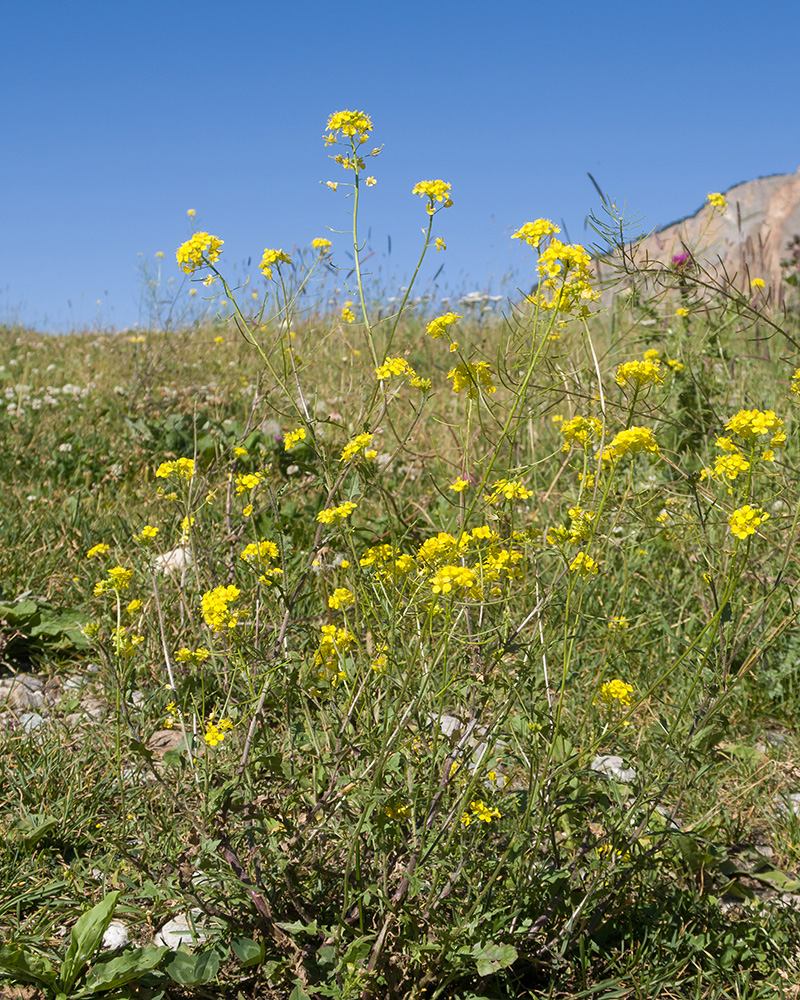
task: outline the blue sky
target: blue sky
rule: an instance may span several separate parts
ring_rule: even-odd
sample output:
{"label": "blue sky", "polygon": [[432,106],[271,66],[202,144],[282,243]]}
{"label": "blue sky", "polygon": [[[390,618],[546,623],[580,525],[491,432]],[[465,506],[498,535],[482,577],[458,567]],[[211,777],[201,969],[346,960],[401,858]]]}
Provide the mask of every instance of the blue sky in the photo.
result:
{"label": "blue sky", "polygon": [[[330,112],[355,108],[370,114],[382,155],[369,164],[379,183],[364,193],[362,222],[384,287],[402,284],[413,268],[426,215],[410,188],[420,179],[442,178],[452,184],[454,205],[434,221],[449,250],[432,258],[426,279],[443,264],[439,294],[484,289],[499,292],[530,284],[530,260],[509,235],[524,222],[543,216],[565,224],[571,241],[590,243],[583,219],[599,202],[586,171],[650,229],[695,211],[708,193],[760,175],[792,172],[800,168],[800,136],[796,116],[796,42],[800,32],[798,0],[718,0],[523,2],[409,0],[347,5],[311,0],[293,7],[263,0],[139,0],[125,5],[102,0],[4,0],[0,49],[5,85],[0,191],[0,322],[17,321],[46,330],[129,326],[148,317],[140,307],[143,263],[153,272],[163,251],[162,280],[179,277],[174,250],[190,233],[186,209],[196,208],[198,226],[225,239],[224,267],[259,258],[264,246],[289,249],[348,226],[348,200],[318,182],[342,177],[321,141]],[[337,260],[345,263],[346,237],[333,236]]]}

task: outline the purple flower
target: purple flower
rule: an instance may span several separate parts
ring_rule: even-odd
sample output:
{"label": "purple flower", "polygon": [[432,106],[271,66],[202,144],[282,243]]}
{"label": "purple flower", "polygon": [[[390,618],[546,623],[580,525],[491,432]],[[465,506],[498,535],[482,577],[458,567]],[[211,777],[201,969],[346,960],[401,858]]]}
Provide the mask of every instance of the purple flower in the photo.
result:
{"label": "purple flower", "polygon": [[677,269],[685,267],[691,264],[691,255],[687,252],[676,254],[672,256],[672,265]]}

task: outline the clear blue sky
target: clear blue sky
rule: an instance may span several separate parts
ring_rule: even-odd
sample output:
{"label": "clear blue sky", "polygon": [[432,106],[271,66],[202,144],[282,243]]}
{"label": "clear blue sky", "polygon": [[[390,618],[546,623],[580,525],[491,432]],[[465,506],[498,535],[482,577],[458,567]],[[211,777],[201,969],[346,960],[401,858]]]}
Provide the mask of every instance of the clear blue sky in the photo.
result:
{"label": "clear blue sky", "polygon": [[[426,215],[410,188],[420,179],[443,178],[453,185],[454,206],[435,219],[449,251],[433,257],[428,277],[444,262],[439,284],[453,290],[500,289],[503,272],[514,266],[527,286],[530,261],[509,234],[522,223],[543,216],[565,221],[572,242],[590,242],[583,219],[599,200],[586,175],[590,170],[607,192],[653,228],[695,211],[707,194],[760,175],[796,171],[800,165],[797,90],[798,0],[675,0],[659,4],[628,0],[573,0],[569,3],[408,0],[353,4],[312,1],[292,5],[264,0],[134,0],[0,0],[0,53],[4,84],[0,170],[0,321],[15,320],[51,331],[93,325],[129,327],[140,319],[141,263],[164,251],[163,276],[180,278],[173,252],[190,233],[186,209],[196,208],[198,226],[225,239],[225,266],[260,256],[264,246],[290,248],[349,225],[342,188],[335,194],[318,183],[341,175],[321,142],[326,118],[333,110],[360,109],[371,115],[383,154],[370,164],[379,184],[365,192],[363,219],[384,284],[401,283],[411,270]],[[334,237],[338,260],[344,262],[345,237]]]}

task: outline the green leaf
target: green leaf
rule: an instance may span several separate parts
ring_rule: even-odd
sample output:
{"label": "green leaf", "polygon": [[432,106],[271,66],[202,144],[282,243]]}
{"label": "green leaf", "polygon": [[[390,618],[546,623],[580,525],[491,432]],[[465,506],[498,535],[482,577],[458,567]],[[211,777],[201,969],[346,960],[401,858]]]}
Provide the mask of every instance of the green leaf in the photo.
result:
{"label": "green leaf", "polygon": [[100,959],[92,967],[86,977],[85,987],[88,993],[115,989],[153,970],[158,965],[169,950],[166,946],[156,947],[149,946],[135,949],[117,956]]}
{"label": "green leaf", "polygon": [[231,941],[231,946],[235,954],[243,968],[258,964],[264,959],[264,949],[263,945],[250,938],[243,937],[235,938]]}
{"label": "green leaf", "polygon": [[18,820],[13,827],[13,832],[29,847],[34,845],[58,825],[58,820],[44,814],[31,814]]}
{"label": "green leaf", "polygon": [[56,975],[52,964],[47,958],[14,946],[3,946],[0,950],[0,969],[9,975],[13,980],[54,989],[56,984]]}
{"label": "green leaf", "polygon": [[64,992],[69,992],[77,979],[83,967],[96,951],[111,920],[120,892],[116,891],[111,893],[90,910],[83,914],[72,929],[69,946],[62,965],[59,980],[59,986]]}
{"label": "green leaf", "polygon": [[517,949],[513,945],[491,943],[483,946],[476,945],[471,951],[476,963],[478,975],[483,976],[488,976],[512,965],[518,957]]}
{"label": "green leaf", "polygon": [[189,986],[198,985],[211,981],[217,974],[219,966],[219,956],[215,951],[210,950],[205,952],[194,954],[182,951],[175,951],[165,965],[165,970],[172,979],[183,985]]}

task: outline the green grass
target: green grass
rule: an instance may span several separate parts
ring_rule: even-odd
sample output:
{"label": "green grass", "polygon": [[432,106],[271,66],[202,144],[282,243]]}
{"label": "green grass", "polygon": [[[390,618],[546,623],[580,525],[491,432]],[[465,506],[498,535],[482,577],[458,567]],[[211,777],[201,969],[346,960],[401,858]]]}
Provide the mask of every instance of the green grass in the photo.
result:
{"label": "green grass", "polygon": [[[49,338],[21,329],[0,330],[2,524],[0,612],[5,669],[85,684],[61,689],[32,733],[7,714],[2,735],[0,959],[9,984],[25,982],[14,947],[64,962],[64,930],[110,893],[136,944],[148,948],[166,918],[196,907],[211,936],[192,957],[170,954],[117,990],[119,996],[392,997],[768,997],[791,992],[798,942],[800,830],[786,799],[799,789],[797,600],[798,462],[795,327],[730,288],[672,287],[670,273],[588,320],[528,303],[491,318],[469,317],[447,328],[458,348],[428,336],[423,318],[368,306],[354,322],[300,308],[305,270],[282,263],[269,286],[272,312],[147,333]],[[636,390],[615,381],[615,371],[658,350],[661,380]],[[482,361],[492,376],[472,398],[453,390],[451,368]],[[404,358],[431,387],[376,380],[374,368],[387,357]],[[748,537],[735,537],[728,518],[747,504],[768,514]],[[725,427],[739,410],[767,413],[754,440]],[[651,431],[658,450],[623,455],[621,431]],[[719,458],[735,453],[750,465],[732,481],[713,473]],[[161,573],[155,560],[180,545],[190,557],[181,572]],[[86,992],[105,966],[89,954],[75,974]],[[621,756],[628,781],[598,772],[598,756]],[[587,418],[585,446],[564,434],[577,415]],[[362,434],[373,434],[365,450],[342,462],[344,447]],[[317,514],[349,503],[352,513],[327,525]],[[283,436],[301,427],[307,435],[287,452]],[[104,717],[80,716],[90,694]]]}

